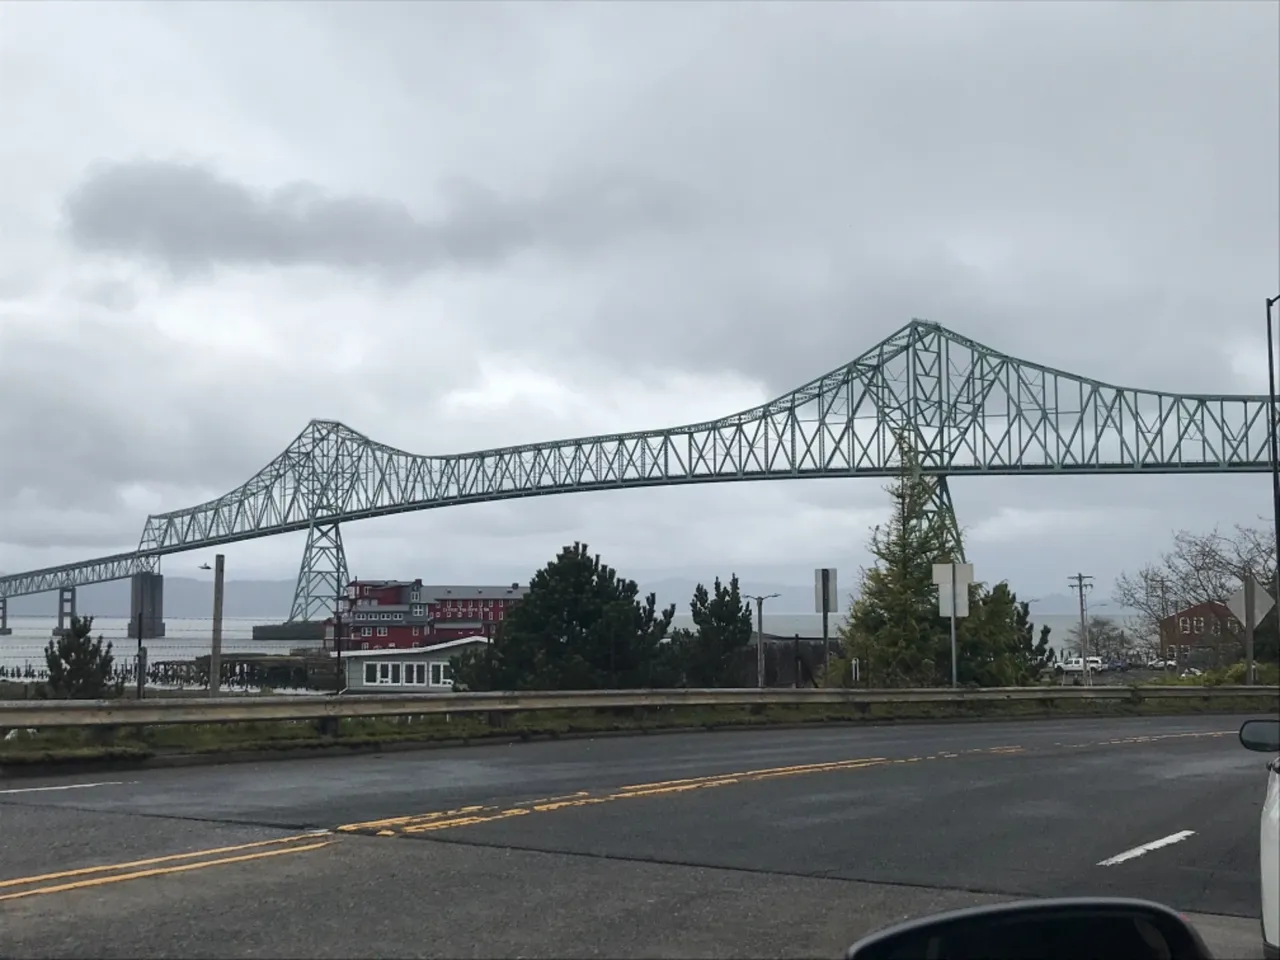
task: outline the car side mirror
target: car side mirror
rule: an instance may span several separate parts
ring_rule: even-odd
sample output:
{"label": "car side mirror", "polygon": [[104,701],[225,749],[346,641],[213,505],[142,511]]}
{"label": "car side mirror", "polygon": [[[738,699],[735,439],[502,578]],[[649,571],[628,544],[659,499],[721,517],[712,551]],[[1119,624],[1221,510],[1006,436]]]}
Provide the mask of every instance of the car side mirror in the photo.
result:
{"label": "car side mirror", "polygon": [[1064,898],[1013,902],[939,914],[891,927],[862,939],[848,949],[846,960],[1020,960],[1031,957],[1041,960],[1169,960],[1213,960],[1201,936],[1179,914],[1160,904],[1142,900],[1114,898]]}
{"label": "car side mirror", "polygon": [[1252,751],[1273,753],[1280,752],[1280,719],[1252,719],[1245,722],[1239,730],[1239,738],[1242,745],[1247,749]]}

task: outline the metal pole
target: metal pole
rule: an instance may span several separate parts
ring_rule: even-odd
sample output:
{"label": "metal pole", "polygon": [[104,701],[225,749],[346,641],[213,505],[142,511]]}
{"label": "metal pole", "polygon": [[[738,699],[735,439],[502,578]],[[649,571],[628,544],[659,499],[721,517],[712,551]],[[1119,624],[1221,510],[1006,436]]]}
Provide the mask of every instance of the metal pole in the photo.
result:
{"label": "metal pole", "polygon": [[222,628],[224,593],[224,555],[219,553],[215,556],[214,575],[212,636],[209,672],[209,696],[216,696],[220,689],[221,654],[222,650]]}
{"label": "metal pole", "polygon": [[334,614],[334,640],[336,660],[335,685],[335,692],[341,694],[345,688],[345,680],[342,661],[342,620],[341,613],[344,596],[344,586],[340,584],[335,603]]}
{"label": "metal pole", "polygon": [[1254,681],[1254,636],[1256,627],[1255,616],[1255,597],[1257,585],[1256,580],[1251,570],[1246,569],[1245,577],[1243,585],[1245,612],[1245,645],[1246,667],[1245,685],[1252,685]]}
{"label": "metal pole", "polygon": [[823,568],[821,576],[822,592],[822,631],[824,658],[823,656],[824,685],[828,683],[829,671],[829,619],[830,597],[830,572],[829,568]]}
{"label": "metal pole", "polygon": [[950,636],[951,658],[951,685],[953,689],[958,687],[957,660],[957,588],[956,565],[954,561],[950,563],[951,588],[950,601]]}
{"label": "metal pole", "polygon": [[765,664],[763,622],[763,604],[766,600],[780,595],[775,593],[761,596],[743,595],[743,599],[754,601],[757,607],[757,686],[762,690],[765,686]]}
{"label": "metal pole", "polygon": [[144,692],[146,661],[146,653],[143,644],[143,613],[140,609],[137,618],[137,671],[136,694],[138,700],[144,699]]}
{"label": "metal pole", "polygon": [[1276,363],[1273,332],[1272,309],[1280,300],[1280,296],[1266,299],[1267,344],[1269,383],[1269,426],[1270,464],[1272,480],[1273,506],[1273,528],[1276,550],[1276,569],[1274,578],[1275,602],[1280,607],[1280,454],[1278,454],[1277,421]]}
{"label": "metal pole", "polygon": [[762,623],[763,597],[756,597],[757,611],[757,686],[762,690],[765,686],[765,663],[763,629]]}

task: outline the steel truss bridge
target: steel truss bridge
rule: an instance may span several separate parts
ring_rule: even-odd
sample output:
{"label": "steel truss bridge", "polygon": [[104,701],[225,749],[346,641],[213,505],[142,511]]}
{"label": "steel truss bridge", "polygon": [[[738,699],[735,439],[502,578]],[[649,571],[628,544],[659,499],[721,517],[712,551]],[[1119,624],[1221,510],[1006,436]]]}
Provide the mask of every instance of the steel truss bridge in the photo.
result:
{"label": "steel truss bridge", "polygon": [[468,503],[575,492],[730,481],[832,477],[883,477],[899,470],[898,443],[903,436],[916,450],[922,474],[934,479],[934,519],[956,529],[946,478],[966,475],[1216,473],[1252,473],[1270,469],[1267,396],[1170,394],[1109,385],[999,353],[934,323],[914,320],[853,361],[761,406],[712,421],[665,429],[514,446],[447,456],[418,455],[385,446],[336,421],[312,420],[288,447],[247,482],[217,499],[189,508],[148,517],[136,551],[0,578],[0,599],[156,573],[162,556],[295,531],[308,531],[290,620],[327,617],[348,576],[339,525],[368,518]]}

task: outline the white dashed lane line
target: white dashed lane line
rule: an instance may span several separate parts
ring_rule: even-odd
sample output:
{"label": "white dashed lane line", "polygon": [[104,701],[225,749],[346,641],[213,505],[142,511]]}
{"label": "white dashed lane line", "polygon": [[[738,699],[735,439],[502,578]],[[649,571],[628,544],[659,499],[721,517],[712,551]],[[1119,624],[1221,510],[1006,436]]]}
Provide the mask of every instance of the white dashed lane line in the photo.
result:
{"label": "white dashed lane line", "polygon": [[1142,856],[1150,852],[1182,841],[1194,835],[1195,831],[1189,830],[1183,830],[1156,840],[1135,847],[1100,862],[1096,866],[1113,866]]}
{"label": "white dashed lane line", "polygon": [[[10,795],[45,792],[64,791],[109,786],[126,785],[125,781],[107,781],[105,782],[96,782],[22,788],[0,789],[0,795]],[[130,781],[126,783],[136,783],[136,781]]]}

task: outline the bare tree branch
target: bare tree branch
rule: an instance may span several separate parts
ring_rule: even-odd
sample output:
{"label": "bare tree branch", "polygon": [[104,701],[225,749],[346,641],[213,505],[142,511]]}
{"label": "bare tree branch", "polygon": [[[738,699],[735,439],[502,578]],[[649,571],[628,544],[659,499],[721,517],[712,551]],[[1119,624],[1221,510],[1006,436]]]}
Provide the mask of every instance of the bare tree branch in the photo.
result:
{"label": "bare tree branch", "polygon": [[[1158,562],[1146,565],[1133,574],[1123,573],[1117,578],[1112,594],[1114,601],[1138,612],[1144,639],[1158,641],[1160,620],[1186,608],[1207,603],[1223,604],[1248,576],[1254,576],[1269,592],[1274,593],[1276,569],[1275,541],[1270,527],[1251,527],[1237,524],[1228,534],[1215,527],[1210,533],[1196,534],[1182,529],[1174,533],[1172,548],[1162,553]],[[1226,635],[1229,617],[1219,606],[1220,635]]]}

